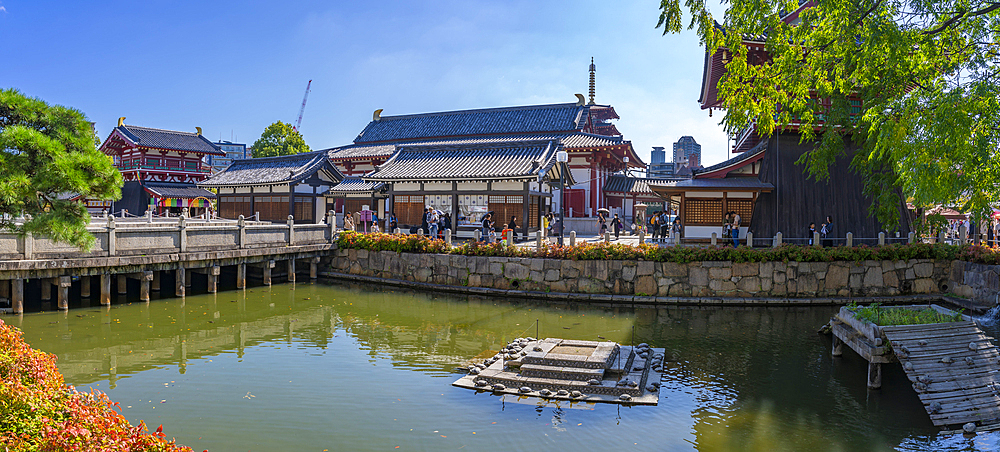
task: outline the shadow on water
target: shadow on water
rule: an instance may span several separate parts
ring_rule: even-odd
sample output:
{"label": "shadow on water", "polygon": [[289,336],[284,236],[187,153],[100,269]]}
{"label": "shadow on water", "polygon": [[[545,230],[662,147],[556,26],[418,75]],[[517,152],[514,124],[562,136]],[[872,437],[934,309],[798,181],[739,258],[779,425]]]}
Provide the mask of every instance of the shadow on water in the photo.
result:
{"label": "shadow on water", "polygon": [[[996,450],[997,436],[988,433],[972,439],[937,435],[899,366],[885,365],[882,390],[870,391],[865,388],[866,362],[850,351],[840,358],[830,357],[830,339],[815,332],[833,313],[835,308],[653,307],[599,307],[569,303],[539,303],[490,297],[439,295],[367,285],[331,283],[256,287],[138,303],[126,299],[110,308],[82,306],[63,312],[2,317],[22,329],[31,345],[56,354],[68,383],[102,388],[129,407],[124,414],[173,426],[182,443],[200,448],[387,449],[403,443],[427,450],[457,447],[551,450],[633,447],[648,450],[876,451],[887,450]],[[457,366],[514,338],[534,336],[647,343],[665,349],[668,362],[659,406],[633,408],[599,404],[583,410],[505,403],[502,398],[449,387]],[[240,437],[217,419],[259,427]],[[455,435],[462,430],[461,445],[437,443]],[[171,393],[173,405],[153,402]]]}

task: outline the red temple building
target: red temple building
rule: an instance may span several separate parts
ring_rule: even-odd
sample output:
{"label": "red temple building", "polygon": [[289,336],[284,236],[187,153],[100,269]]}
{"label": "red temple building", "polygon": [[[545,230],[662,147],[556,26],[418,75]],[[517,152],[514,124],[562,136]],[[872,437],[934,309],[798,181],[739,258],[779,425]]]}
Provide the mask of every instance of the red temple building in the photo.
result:
{"label": "red temple building", "polygon": [[222,149],[203,136],[199,127],[195,133],[148,128],[124,124],[124,116],[100,147],[101,151],[113,158],[114,163],[123,176],[122,199],[113,203],[112,212],[117,213],[123,210],[129,215],[140,216],[151,210],[158,215],[178,215],[187,207],[191,216],[203,214],[210,208],[215,194],[194,185],[210,176],[211,166],[207,164],[207,156],[226,156]]}

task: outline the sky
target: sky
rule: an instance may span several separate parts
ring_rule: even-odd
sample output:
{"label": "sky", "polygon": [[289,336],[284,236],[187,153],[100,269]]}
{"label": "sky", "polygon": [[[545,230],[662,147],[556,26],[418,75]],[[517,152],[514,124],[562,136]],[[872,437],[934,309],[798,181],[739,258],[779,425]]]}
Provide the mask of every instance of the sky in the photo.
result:
{"label": "sky", "polygon": [[682,135],[691,135],[702,145],[704,166],[728,159],[726,135],[719,123],[722,115],[709,116],[697,104],[705,52],[693,30],[664,36],[656,27],[659,1],[498,1],[244,1],[178,0],[106,1],[0,0],[0,88],[14,88],[32,97],[82,110],[104,139],[123,115],[127,124],[190,132],[201,126],[207,139],[253,143],[266,126],[278,120],[295,123],[308,80],[313,80],[300,131],[311,148],[322,149],[351,143],[380,108],[384,116],[464,109],[575,102],[574,93],[587,94],[590,58],[596,63],[596,102],[613,105],[621,118],[615,124],[647,164],[652,146],[670,147]]}

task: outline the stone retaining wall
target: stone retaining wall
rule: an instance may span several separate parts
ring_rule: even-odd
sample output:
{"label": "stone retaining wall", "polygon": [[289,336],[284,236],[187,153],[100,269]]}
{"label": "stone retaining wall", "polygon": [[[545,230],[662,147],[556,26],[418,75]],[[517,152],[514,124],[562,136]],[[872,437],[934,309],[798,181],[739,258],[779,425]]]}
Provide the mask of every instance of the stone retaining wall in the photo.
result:
{"label": "stone retaining wall", "polygon": [[1000,265],[990,265],[974,263],[963,261],[954,261],[951,267],[950,278],[950,287],[949,291],[961,297],[968,298],[992,307],[996,304],[998,293],[1000,293]]}
{"label": "stone retaining wall", "polygon": [[573,293],[689,297],[835,297],[886,296],[947,292],[952,262],[925,259],[901,261],[825,262],[765,262],[761,263],[697,262],[685,264],[663,262],[606,260],[590,261],[397,253],[349,249],[334,251],[330,264],[334,272],[436,284],[510,290]]}

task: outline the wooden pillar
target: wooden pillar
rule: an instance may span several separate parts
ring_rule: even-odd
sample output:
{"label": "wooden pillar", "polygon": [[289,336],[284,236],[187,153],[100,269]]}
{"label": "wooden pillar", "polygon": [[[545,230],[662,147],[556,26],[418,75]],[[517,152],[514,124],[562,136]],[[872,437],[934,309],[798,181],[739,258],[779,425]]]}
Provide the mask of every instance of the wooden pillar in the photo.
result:
{"label": "wooden pillar", "polygon": [[843,343],[842,340],[834,335],[832,341],[832,346],[831,355],[837,357],[842,356],[842,347]]}
{"label": "wooden pillar", "polygon": [[186,268],[179,268],[175,270],[175,296],[180,297],[184,297],[186,293],[185,279],[186,275]]}
{"label": "wooden pillar", "polygon": [[218,277],[220,273],[220,266],[213,266],[208,269],[207,274],[207,289],[209,293],[217,293],[217,283]]}
{"label": "wooden pillar", "polygon": [[68,310],[69,289],[72,283],[71,277],[67,276],[58,277],[58,288],[57,301],[58,309],[63,310]]}
{"label": "wooden pillar", "polygon": [[313,280],[317,279],[318,273],[318,265],[320,261],[320,257],[314,257],[309,260],[310,268],[309,272],[310,274],[310,279]]}
{"label": "wooden pillar", "polygon": [[870,362],[868,365],[868,372],[867,387],[870,389],[881,389],[881,384],[882,378],[881,365],[880,363]]}
{"label": "wooden pillar", "polygon": [[111,275],[106,273],[100,275],[101,283],[101,288],[100,305],[111,305]]}
{"label": "wooden pillar", "polygon": [[160,271],[153,271],[152,273],[151,290],[154,291],[159,292],[161,287],[161,280],[160,282],[161,275]]}
{"label": "wooden pillar", "polygon": [[52,284],[49,278],[41,278],[39,280],[41,287],[41,300],[51,300],[52,297],[51,292],[51,288]]}
{"label": "wooden pillar", "polygon": [[246,263],[238,263],[237,266],[237,273],[236,288],[246,288]]}
{"label": "wooden pillar", "polygon": [[123,274],[117,274],[117,294],[122,295],[127,294],[127,275]]}
{"label": "wooden pillar", "polygon": [[24,279],[15,279],[10,281],[11,287],[11,301],[12,309],[14,314],[23,314],[24,290]]}
{"label": "wooden pillar", "polygon": [[523,199],[521,223],[522,229],[521,236],[526,240],[528,239],[530,211],[529,213],[530,205],[530,184],[526,180],[523,184]]}
{"label": "wooden pillar", "polygon": [[295,259],[294,258],[287,260],[287,282],[296,282],[295,275]]}
{"label": "wooden pillar", "polygon": [[139,272],[140,288],[140,301],[150,302],[150,284],[154,277],[154,272],[150,271]]}
{"label": "wooden pillar", "polygon": [[92,277],[88,275],[86,276],[80,276],[81,298],[91,298],[91,283]]}

